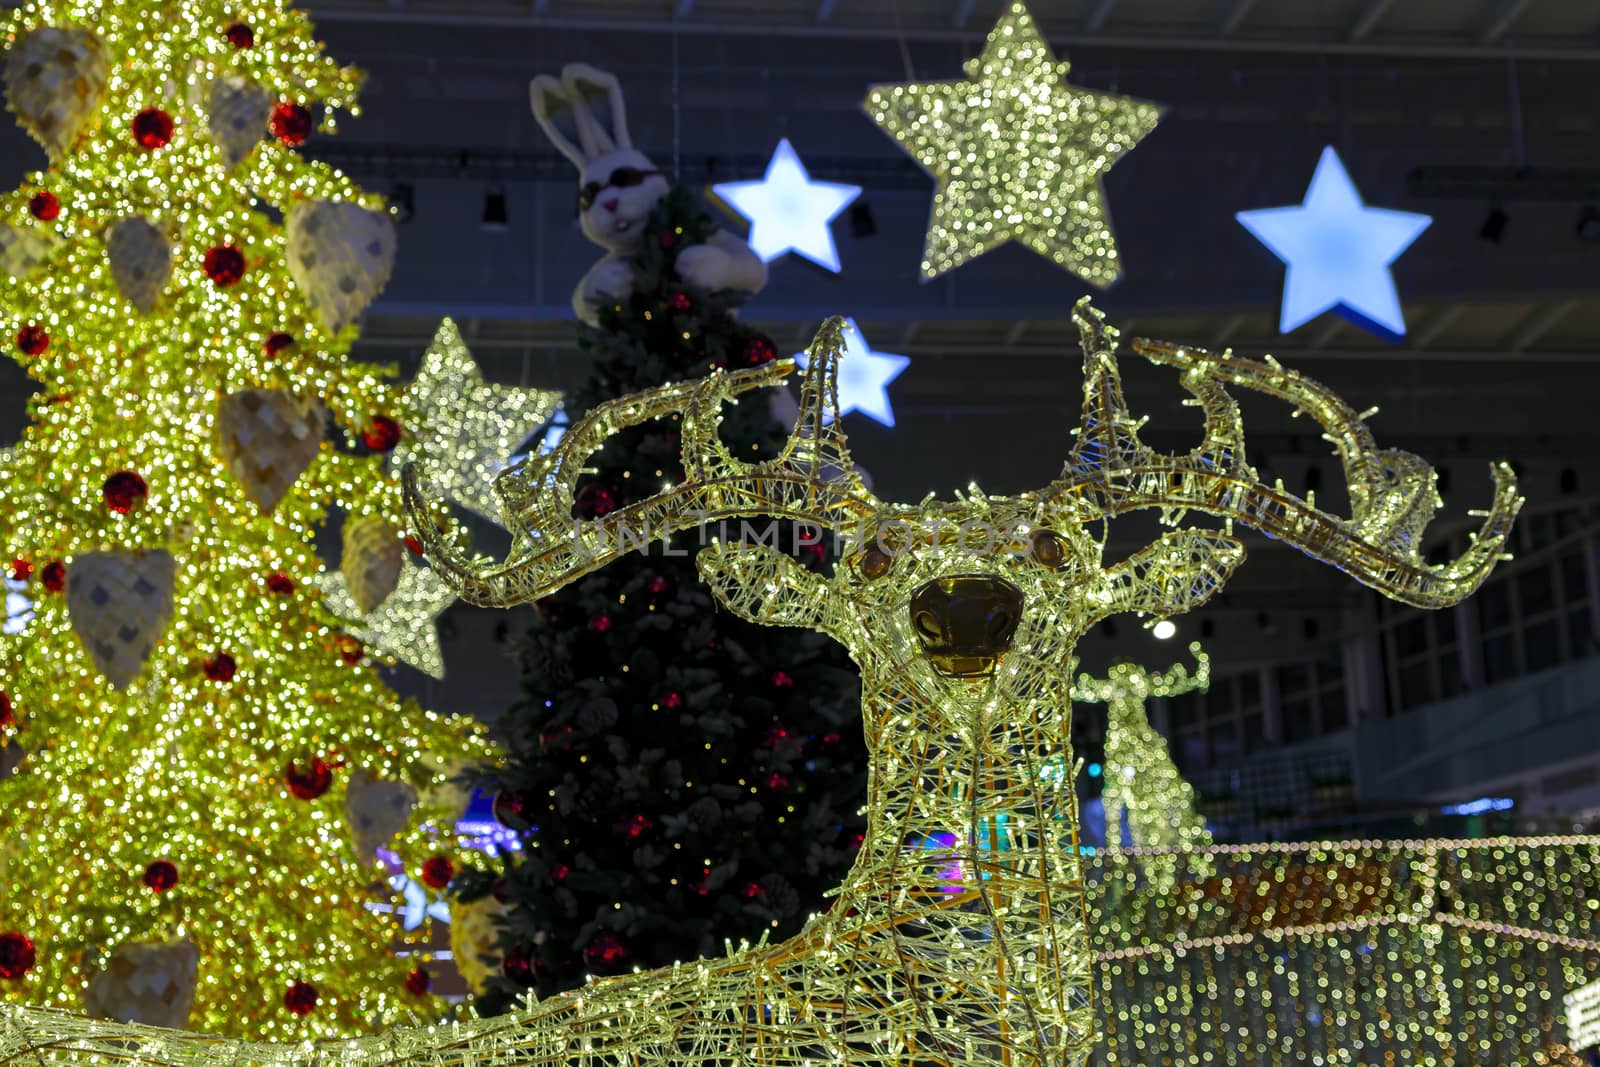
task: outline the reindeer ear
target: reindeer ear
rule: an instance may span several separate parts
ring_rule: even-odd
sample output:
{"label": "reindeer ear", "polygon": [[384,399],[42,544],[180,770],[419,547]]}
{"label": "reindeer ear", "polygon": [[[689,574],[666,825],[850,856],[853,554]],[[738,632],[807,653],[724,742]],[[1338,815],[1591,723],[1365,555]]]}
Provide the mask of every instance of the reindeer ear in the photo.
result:
{"label": "reindeer ear", "polygon": [[577,123],[574,101],[561,81],[551,75],[541,75],[534,78],[530,85],[531,108],[537,123],[558,150],[582,172],[588,157],[559,122],[566,117]]}
{"label": "reindeer ear", "polygon": [[829,587],[825,579],[807,570],[788,556],[768,547],[756,545],[720,544],[706,547],[697,554],[696,563],[700,576],[723,606],[745,620],[762,625],[808,628],[827,632],[827,602]]}
{"label": "reindeer ear", "polygon": [[1099,617],[1125,612],[1141,612],[1163,617],[1180,614],[1203,604],[1220,589],[1244,557],[1243,545],[1232,536],[1211,531],[1188,529],[1166,533],[1127,559],[1105,571],[1105,606]]}

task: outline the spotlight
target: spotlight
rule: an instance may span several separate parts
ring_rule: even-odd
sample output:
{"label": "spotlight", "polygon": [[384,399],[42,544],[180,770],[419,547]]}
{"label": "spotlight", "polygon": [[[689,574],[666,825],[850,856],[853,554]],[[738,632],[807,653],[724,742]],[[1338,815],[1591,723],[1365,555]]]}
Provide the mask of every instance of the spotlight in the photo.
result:
{"label": "spotlight", "polygon": [[389,205],[397,222],[404,223],[411,221],[415,214],[415,195],[414,188],[410,183],[398,182],[393,186],[389,199]]}
{"label": "spotlight", "polygon": [[878,231],[874,217],[869,203],[864,199],[859,199],[851,206],[849,223],[852,235],[856,238],[867,238],[876,235]]}
{"label": "spotlight", "polygon": [[1175,635],[1176,631],[1176,626],[1171,620],[1161,620],[1155,624],[1152,630],[1153,635],[1156,639],[1163,640],[1169,639]]}
{"label": "spotlight", "polygon": [[1492,205],[1479,231],[1480,238],[1491,243],[1499,244],[1502,240],[1507,225],[1508,219],[1506,214],[1499,205]]}
{"label": "spotlight", "polygon": [[481,222],[482,229],[491,232],[505,232],[508,228],[508,215],[506,194],[502,189],[492,188],[486,193]]}
{"label": "spotlight", "polygon": [[1579,240],[1585,242],[1600,242],[1600,209],[1592,204],[1584,206],[1581,210],[1575,229],[1576,235]]}

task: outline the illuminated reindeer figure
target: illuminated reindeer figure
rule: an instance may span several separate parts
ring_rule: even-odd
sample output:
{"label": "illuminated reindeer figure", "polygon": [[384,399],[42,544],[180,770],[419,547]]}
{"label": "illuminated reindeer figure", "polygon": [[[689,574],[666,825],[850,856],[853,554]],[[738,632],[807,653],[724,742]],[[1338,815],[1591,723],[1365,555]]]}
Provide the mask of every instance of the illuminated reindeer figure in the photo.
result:
{"label": "illuminated reindeer figure", "polygon": [[[813,342],[795,430],[776,459],[749,465],[731,456],[716,434],[723,404],[744,392],[779,384],[796,369],[792,361],[660,387],[601,405],[576,422],[550,456],[533,457],[500,478],[504,520],[518,535],[509,563],[476,562],[406,469],[406,507],[435,570],[468,602],[503,607],[543,597],[653,538],[754,515],[814,523],[852,538],[831,579],[815,575],[767,546],[715,542],[698,553],[699,572],[724,606],[754,623],[817,628],[845,644],[862,672],[865,734],[871,758],[866,841],[830,908],[789,941],[592,983],[505,1017],[318,1047],[326,1062],[599,1067],[1002,1064],[1012,1067],[1079,1064],[1095,1042],[1091,961],[1070,773],[1070,698],[1075,642],[1097,621],[1121,611],[1163,617],[1190,610],[1214,594],[1244,555],[1228,532],[1179,528],[1109,568],[1087,525],[1134,509],[1157,508],[1173,522],[1190,508],[1269,532],[1398,600],[1433,608],[1465,598],[1494,566],[1520,501],[1507,467],[1495,467],[1496,497],[1476,541],[1458,561],[1430,568],[1417,555],[1423,528],[1439,504],[1431,468],[1411,454],[1377,450],[1359,416],[1320,386],[1276,365],[1140,341],[1139,354],[1177,369],[1206,414],[1204,441],[1188,455],[1159,455],[1143,445],[1123,399],[1115,356],[1117,335],[1086,302],[1075,309],[1085,357],[1083,421],[1059,479],[1037,493],[896,505],[877,501],[853,468],[838,415],[837,373],[844,323],[830,319]],[[1241,421],[1226,384],[1255,389],[1294,404],[1321,423],[1345,463],[1354,515],[1341,519],[1261,482],[1245,460]],[[588,457],[619,429],[680,414],[684,482],[590,524],[573,521],[574,489]],[[189,1062],[172,1039],[161,1062]]]}

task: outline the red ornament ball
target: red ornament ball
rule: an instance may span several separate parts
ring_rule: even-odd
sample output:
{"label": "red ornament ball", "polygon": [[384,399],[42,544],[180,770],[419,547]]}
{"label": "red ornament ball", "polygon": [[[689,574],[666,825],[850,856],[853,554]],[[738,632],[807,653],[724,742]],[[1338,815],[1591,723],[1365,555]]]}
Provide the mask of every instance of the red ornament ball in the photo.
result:
{"label": "red ornament ball", "polygon": [[210,680],[221,683],[231,682],[236,672],[237,666],[235,659],[226,652],[218,652],[204,662],[204,672]]}
{"label": "red ornament ball", "polygon": [[33,941],[25,935],[16,931],[8,931],[0,934],[0,979],[16,979],[21,977],[34,967],[36,960],[36,951]]}
{"label": "red ornament ball", "polygon": [[386,415],[379,414],[373,416],[369,426],[361,432],[361,439],[367,448],[375,452],[389,452],[399,445],[402,438],[402,427],[396,420]]}
{"label": "red ornament ball", "polygon": [[34,569],[32,563],[24,559],[18,558],[12,561],[11,570],[12,580],[20,582],[27,582],[31,577]]}
{"label": "red ornament ball", "polygon": [[25,355],[30,356],[37,356],[42,354],[47,350],[51,339],[49,333],[41,326],[31,323],[19,329],[15,336],[16,347]]}
{"label": "red ornament ball", "polygon": [[614,492],[599,483],[591,483],[581,488],[575,499],[575,513],[578,518],[585,520],[598,519],[618,509],[619,504]]}
{"label": "red ornament ball", "polygon": [[403,537],[403,542],[408,550],[414,555],[421,557],[424,553],[424,547],[421,541],[413,535],[408,534]]}
{"label": "red ornament ball", "polygon": [[550,875],[553,881],[563,881],[570,875],[570,867],[563,863],[558,863],[551,868]]}
{"label": "red ornament ball", "polygon": [[173,119],[167,112],[158,108],[147,108],[137,114],[130,125],[136,144],[147,150],[158,150],[168,145],[172,140],[174,129]]}
{"label": "red ornament ball", "polygon": [[678,235],[671,231],[663,231],[657,233],[657,240],[660,247],[665,248],[670,248],[676,241]]}
{"label": "red ornament ball", "polygon": [[535,978],[535,965],[532,957],[526,949],[521,947],[514,947],[507,951],[502,959],[501,970],[505,977],[522,986],[532,986]]}
{"label": "red ornament ball", "polygon": [[752,899],[759,896],[764,895],[764,888],[757,882],[752,881],[746,884],[741,891],[741,895],[748,899]]}
{"label": "red ornament ball", "polygon": [[615,830],[626,833],[629,838],[636,839],[649,832],[654,826],[653,822],[641,813],[635,813],[627,818],[618,820],[615,824]]}
{"label": "red ornament ball", "polygon": [[296,340],[292,335],[282,332],[275,332],[266,338],[262,345],[264,354],[270,358],[274,358],[296,345]]}
{"label": "red ornament ball", "polygon": [[353,665],[359,663],[364,654],[364,646],[361,640],[351,635],[341,635],[336,643],[339,656],[346,664]]}
{"label": "red ornament ball", "polygon": [[782,670],[776,670],[771,676],[771,684],[777,688],[789,688],[793,687],[795,683],[793,678],[786,672]]}
{"label": "red ornament ball", "polygon": [[422,881],[430,888],[442,890],[448,886],[455,873],[454,865],[449,858],[442,855],[435,855],[426,860],[422,866]]}
{"label": "red ornament ball", "polygon": [[244,254],[234,245],[221,245],[209,249],[204,257],[203,268],[208,278],[219,288],[228,288],[238,283],[244,276],[247,266]]}
{"label": "red ornament ball", "polygon": [[307,768],[303,770],[292,760],[286,765],[284,776],[286,785],[294,796],[302,800],[314,800],[324,795],[331,786],[333,774],[330,766],[320,758],[313,758]]}
{"label": "red ornament ball", "polygon": [[669,304],[672,309],[680,311],[686,311],[692,306],[692,302],[690,298],[686,293],[680,292],[676,292],[669,298]]}
{"label": "red ornament ball", "polygon": [[252,48],[255,43],[253,29],[249,24],[242,22],[234,22],[225,28],[224,33],[225,38],[232,44],[235,49],[242,50]]}
{"label": "red ornament ball", "polygon": [[409,972],[404,981],[404,987],[407,992],[415,996],[424,996],[431,990],[431,977],[425,969],[419,967]]}
{"label": "red ornament ball", "polygon": [[495,795],[492,805],[492,812],[495,819],[503,825],[517,829],[528,823],[531,810],[531,801],[527,793],[517,790],[502,790]]}
{"label": "red ornament ball", "polygon": [[278,595],[288,595],[293,593],[295,589],[295,582],[282,572],[273,572],[266,580],[266,584],[269,591]]}
{"label": "red ornament ball", "polygon": [[599,615],[590,619],[587,625],[589,630],[598,633],[606,633],[610,631],[612,627],[612,621],[609,615]]}
{"label": "red ornament ball", "polygon": [[41,221],[53,221],[60,215],[60,201],[52,192],[41,190],[29,199],[29,209],[33,217]]}
{"label": "red ornament ball", "polygon": [[753,332],[747,340],[743,349],[742,355],[744,366],[757,366],[773,361],[778,355],[776,346],[772,339],[761,333]]}
{"label": "red ornament ball", "polygon": [[767,777],[765,781],[767,788],[776,791],[781,791],[787,789],[789,785],[789,780],[783,774],[776,772],[772,772]]}
{"label": "red ornament ball", "polygon": [[684,703],[684,697],[679,691],[669,691],[662,696],[659,701],[659,705],[663,708],[669,710],[676,710],[681,708]]}
{"label": "red ornament ball", "polygon": [[302,981],[293,982],[284,995],[284,1004],[294,1015],[303,1017],[315,1009],[320,995],[315,985]]}
{"label": "red ornament ball", "polygon": [[309,137],[313,128],[313,121],[311,113],[306,107],[294,102],[286,101],[278,104],[272,113],[269,123],[269,127],[273,135],[284,144],[293,147],[303,144]]}
{"label": "red ornament ball", "polygon": [[65,564],[60,561],[53,561],[44,567],[41,573],[41,583],[48,592],[59,593],[65,589],[67,581],[67,570]]}
{"label": "red ornament ball", "polygon": [[115,514],[124,515],[130,513],[143,505],[148,497],[148,487],[144,478],[136,472],[128,470],[120,470],[109,476],[104,483],[102,491],[104,504],[108,510]]}
{"label": "red ornament ball", "polygon": [[178,867],[168,859],[160,859],[152,862],[146,867],[143,876],[143,883],[157,894],[166,892],[176,886],[179,880]]}
{"label": "red ornament ball", "polygon": [[647,587],[648,591],[652,594],[658,595],[664,593],[668,590],[670,583],[665,577],[657,575],[652,577],[648,580]]}
{"label": "red ornament ball", "polygon": [[601,967],[617,964],[626,959],[630,954],[625,945],[614,935],[609,932],[601,932],[584,948],[584,960],[592,966]]}
{"label": "red ornament ball", "polygon": [[0,729],[10,728],[16,721],[13,704],[8,693],[0,690]]}

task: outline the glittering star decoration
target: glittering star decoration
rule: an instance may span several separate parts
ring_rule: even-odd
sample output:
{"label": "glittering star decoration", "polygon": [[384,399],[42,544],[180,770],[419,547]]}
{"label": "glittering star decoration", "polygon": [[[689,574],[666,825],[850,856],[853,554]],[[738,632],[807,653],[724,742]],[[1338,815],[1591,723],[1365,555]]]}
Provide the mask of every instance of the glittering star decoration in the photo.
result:
{"label": "glittering star decoration", "polygon": [[409,564],[403,567],[398,586],[371,614],[362,613],[348,592],[344,576],[337,571],[323,572],[320,583],[328,610],[350,623],[348,632],[366,643],[438,679],[444,678],[444,664],[437,631],[437,618],[457,597],[437,577],[429,567]]}
{"label": "glittering star decoration", "polygon": [[[858,411],[887,427],[895,426],[895,418],[888,394],[888,386],[912,362],[908,356],[873,351],[853,319],[846,319],[842,334],[843,350],[838,369],[839,408],[841,416]],[[807,366],[807,354],[802,352],[794,357],[800,367]]]}
{"label": "glittering star decoration", "polygon": [[1329,310],[1392,341],[1404,335],[1405,327],[1400,302],[1389,267],[1432,222],[1428,215],[1366,207],[1333,147],[1325,147],[1302,204],[1237,213],[1236,219],[1287,266],[1280,317],[1280,332],[1287,333]]}
{"label": "glittering star decoration", "polygon": [[863,104],[868,114],[938,181],[921,269],[928,280],[1014,239],[1099,288],[1111,285],[1123,273],[1100,182],[1106,170],[1154,129],[1161,116],[1161,106],[1121,95],[1091,91],[1065,84],[1069,63],[1056,60],[1024,4],[1015,1],[991,31],[982,53],[964,64],[967,80],[873,86]]}
{"label": "glittering star decoration", "polygon": [[498,507],[493,492],[494,477],[522,442],[558,408],[562,397],[556,391],[486,383],[453,320],[445,318],[425,354],[417,376],[405,393],[406,425],[424,428],[393,452],[393,470],[415,460],[422,466],[430,483],[456,503],[492,521],[498,521]]}
{"label": "glittering star decoration", "polygon": [[840,270],[839,257],[829,225],[861,192],[860,186],[812,180],[787,138],[780,140],[762,180],[724,183],[713,186],[713,192],[733,210],[750,222],[749,246],[766,263],[792,252],[836,273]]}

